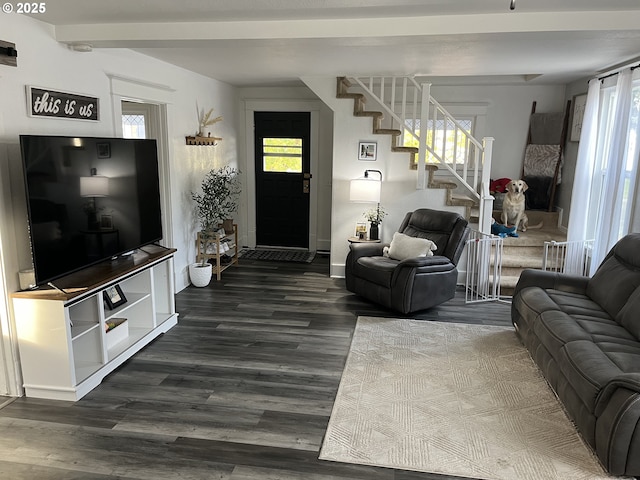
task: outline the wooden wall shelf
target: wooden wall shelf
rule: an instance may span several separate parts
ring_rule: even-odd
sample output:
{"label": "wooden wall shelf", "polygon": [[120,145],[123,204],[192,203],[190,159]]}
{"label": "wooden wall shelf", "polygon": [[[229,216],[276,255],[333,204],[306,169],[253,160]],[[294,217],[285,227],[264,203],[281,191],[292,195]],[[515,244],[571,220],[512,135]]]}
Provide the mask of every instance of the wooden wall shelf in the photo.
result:
{"label": "wooden wall shelf", "polygon": [[218,141],[223,139],[219,137],[212,137],[186,136],[186,145],[204,145],[213,146],[217,145]]}

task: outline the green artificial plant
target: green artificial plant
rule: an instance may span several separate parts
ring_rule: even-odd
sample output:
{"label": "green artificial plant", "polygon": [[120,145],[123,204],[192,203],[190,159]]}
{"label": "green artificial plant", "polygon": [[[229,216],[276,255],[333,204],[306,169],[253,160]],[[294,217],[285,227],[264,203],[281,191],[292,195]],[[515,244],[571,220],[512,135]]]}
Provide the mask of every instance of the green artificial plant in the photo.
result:
{"label": "green artificial plant", "polygon": [[192,192],[191,194],[195,204],[195,210],[200,222],[201,227],[203,232],[213,232],[218,229],[218,224],[225,219],[230,218],[237,209],[239,195],[241,191],[240,171],[229,166],[219,168],[209,171],[205,176],[201,185],[201,193]]}

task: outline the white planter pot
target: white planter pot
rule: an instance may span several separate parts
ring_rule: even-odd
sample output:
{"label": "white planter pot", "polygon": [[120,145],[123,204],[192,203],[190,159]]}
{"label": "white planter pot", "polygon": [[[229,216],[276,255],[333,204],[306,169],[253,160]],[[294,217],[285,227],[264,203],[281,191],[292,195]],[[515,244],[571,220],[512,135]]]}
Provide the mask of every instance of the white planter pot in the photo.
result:
{"label": "white planter pot", "polygon": [[200,263],[195,263],[190,265],[189,266],[189,271],[190,279],[193,285],[197,287],[206,287],[210,282],[212,275],[212,265],[208,263],[204,265]]}

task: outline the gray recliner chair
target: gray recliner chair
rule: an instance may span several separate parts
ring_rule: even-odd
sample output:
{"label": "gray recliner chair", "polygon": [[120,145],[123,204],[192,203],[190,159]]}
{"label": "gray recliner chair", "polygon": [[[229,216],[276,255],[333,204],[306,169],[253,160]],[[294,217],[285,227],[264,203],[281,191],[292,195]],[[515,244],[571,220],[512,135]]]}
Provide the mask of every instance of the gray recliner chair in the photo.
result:
{"label": "gray recliner chair", "polygon": [[463,251],[469,232],[467,220],[457,213],[427,209],[419,209],[406,215],[398,231],[408,236],[429,239],[438,246],[433,256],[418,257],[401,260],[395,260],[383,255],[384,247],[389,244],[354,243],[350,245],[350,250],[346,262],[346,286],[348,290],[381,305],[405,314],[433,307],[454,297],[458,277],[457,263]]}

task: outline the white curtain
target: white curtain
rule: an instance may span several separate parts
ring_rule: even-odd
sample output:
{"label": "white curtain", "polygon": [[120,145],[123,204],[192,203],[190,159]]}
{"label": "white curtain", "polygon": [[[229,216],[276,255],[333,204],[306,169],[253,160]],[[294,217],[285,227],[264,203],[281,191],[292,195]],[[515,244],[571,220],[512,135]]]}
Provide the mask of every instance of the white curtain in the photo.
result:
{"label": "white curtain", "polygon": [[[640,132],[636,114],[632,122],[633,81],[631,69],[626,69],[617,74],[617,83],[613,92],[607,93],[609,102],[605,109],[600,80],[590,81],[577,161],[568,231],[569,242],[594,239],[589,275],[594,273],[606,254],[621,237],[628,232],[632,209],[630,203],[634,197],[634,192],[638,153],[638,146],[635,140]],[[575,248],[580,251],[572,254],[582,254],[578,243]],[[633,163],[633,171],[629,173],[629,163]]]}
{"label": "white curtain", "polygon": [[603,258],[620,237],[619,233],[622,225],[628,227],[629,215],[623,215],[622,208],[625,176],[624,175],[631,131],[629,123],[632,97],[632,73],[630,69],[626,69],[619,74],[616,89],[611,136],[608,150],[603,152],[607,159],[606,173],[604,180],[603,202],[598,220],[593,251],[593,260],[591,266],[592,275]]}
{"label": "white curtain", "polygon": [[568,242],[589,240],[588,223],[589,210],[585,207],[591,203],[591,187],[596,163],[595,159],[596,155],[598,124],[600,109],[600,95],[601,83],[599,79],[594,79],[589,82],[589,86],[582,126],[572,193],[570,215],[568,226]]}
{"label": "white curtain", "polygon": [[592,239],[588,228],[589,220],[589,207],[591,203],[592,185],[596,162],[596,155],[598,124],[600,111],[600,101],[601,81],[593,78],[589,83],[587,98],[583,119],[574,180],[572,192],[570,213],[567,239],[569,243],[568,246],[564,272],[570,274],[581,275],[583,271],[584,241]]}

